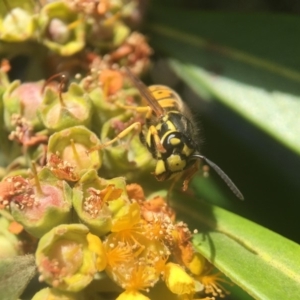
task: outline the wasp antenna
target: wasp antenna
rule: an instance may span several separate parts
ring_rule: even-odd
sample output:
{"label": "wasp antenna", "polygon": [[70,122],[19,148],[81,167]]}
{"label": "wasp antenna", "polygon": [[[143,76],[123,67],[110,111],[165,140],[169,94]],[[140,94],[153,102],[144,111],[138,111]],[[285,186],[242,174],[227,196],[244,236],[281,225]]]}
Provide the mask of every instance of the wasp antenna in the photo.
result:
{"label": "wasp antenna", "polygon": [[63,102],[62,93],[68,80],[68,78],[66,74],[62,72],[57,74],[56,74],[52,76],[46,81],[42,87],[41,92],[42,93],[44,93],[45,89],[49,83],[50,83],[55,79],[59,78],[60,79],[59,86],[59,98],[62,105],[64,104]]}
{"label": "wasp antenna", "polygon": [[210,160],[204,156],[200,155],[192,155],[195,157],[203,159],[207,164],[215,170],[215,171],[223,180],[228,186],[231,190],[240,200],[244,200],[244,196],[243,195],[230,178],[225,173],[220,167]]}

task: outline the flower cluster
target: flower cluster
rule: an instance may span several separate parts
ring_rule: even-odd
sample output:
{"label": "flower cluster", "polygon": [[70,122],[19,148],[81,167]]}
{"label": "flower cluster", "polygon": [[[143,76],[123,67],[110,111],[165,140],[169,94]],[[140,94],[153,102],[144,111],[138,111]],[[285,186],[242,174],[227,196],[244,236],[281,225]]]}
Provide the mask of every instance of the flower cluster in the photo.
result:
{"label": "flower cluster", "polygon": [[50,287],[39,290],[31,299],[102,299],[106,294],[111,299],[196,299],[201,292],[207,300],[227,293],[218,284],[221,280],[218,275],[210,273],[211,266],[205,258],[195,251],[191,242],[192,234],[185,223],[176,220],[176,214],[168,204],[163,193],[152,194],[155,180],[151,175],[155,162],[134,131],[122,137],[117,145],[105,147],[104,143],[114,138],[135,122],[143,122],[144,116],[134,110],[126,110],[124,106],[140,106],[143,98],[129,81],[121,66],[128,66],[137,76],[148,67],[151,50],[142,34],[131,31],[130,26],[136,26],[140,19],[137,0],[106,0],[102,1],[84,0],[62,0],[38,5],[33,1],[24,1],[24,5],[12,6],[7,2],[6,13],[0,17],[0,39],[9,50],[15,42],[19,44],[13,55],[29,54],[34,41],[37,64],[46,61],[50,66],[41,65],[51,76],[46,80],[25,82],[10,79],[10,62],[4,58],[0,67],[0,134],[3,138],[0,154],[0,229],[6,238],[1,240],[1,258],[27,254],[34,254],[40,281],[46,282]]}

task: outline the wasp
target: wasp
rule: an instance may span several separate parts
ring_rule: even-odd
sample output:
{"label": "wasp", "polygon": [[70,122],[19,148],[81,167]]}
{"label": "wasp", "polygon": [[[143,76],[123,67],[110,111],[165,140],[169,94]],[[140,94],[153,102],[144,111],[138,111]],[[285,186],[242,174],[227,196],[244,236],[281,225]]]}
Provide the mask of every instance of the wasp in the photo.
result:
{"label": "wasp", "polygon": [[141,142],[145,145],[156,161],[154,175],[158,181],[165,181],[173,178],[175,182],[183,176],[183,191],[187,190],[189,182],[198,170],[200,166],[201,159],[212,168],[219,175],[238,198],[244,199],[242,194],[229,177],[213,162],[201,154],[200,149],[200,140],[196,123],[193,120],[191,113],[178,94],[169,87],[161,85],[153,85],[148,87],[141,81],[126,67],[126,72],[133,83],[147,103],[147,106],[128,106],[121,104],[124,109],[130,109],[145,114],[145,125],[139,122],[135,122],[124,130],[113,139],[105,144],[101,146],[101,148],[112,144],[117,140],[122,138],[134,130],[139,132]]}

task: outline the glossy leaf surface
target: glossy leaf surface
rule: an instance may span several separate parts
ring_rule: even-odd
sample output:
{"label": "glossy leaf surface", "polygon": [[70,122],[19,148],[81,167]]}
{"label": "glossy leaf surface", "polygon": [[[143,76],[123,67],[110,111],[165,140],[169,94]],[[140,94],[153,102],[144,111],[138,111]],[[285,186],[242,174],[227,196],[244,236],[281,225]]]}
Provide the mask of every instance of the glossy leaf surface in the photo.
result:
{"label": "glossy leaf surface", "polygon": [[152,14],[153,19],[149,26],[153,45],[171,57],[170,64],[179,76],[183,78],[203,100],[217,99],[244,118],[254,124],[290,149],[300,154],[300,121],[299,117],[300,107],[300,74],[299,70],[300,60],[297,54],[300,50],[300,42],[294,37],[300,33],[300,29],[297,18],[289,16],[259,15],[247,15],[185,11],[179,11],[168,8],[168,13],[161,7]]}
{"label": "glossy leaf surface", "polygon": [[203,203],[198,200],[183,196],[179,196],[175,206],[176,210],[180,212],[183,219],[187,221],[192,229],[191,224],[197,228],[200,233],[195,236],[193,242],[197,250],[201,253],[236,284],[256,299],[295,299],[298,294],[300,283],[300,246],[297,244],[255,223],[223,209],[219,207]]}

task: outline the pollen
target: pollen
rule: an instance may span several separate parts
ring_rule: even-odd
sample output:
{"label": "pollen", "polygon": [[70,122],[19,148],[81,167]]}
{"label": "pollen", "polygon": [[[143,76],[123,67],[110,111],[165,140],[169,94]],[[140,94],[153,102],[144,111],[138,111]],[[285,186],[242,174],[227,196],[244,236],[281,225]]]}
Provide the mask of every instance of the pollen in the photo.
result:
{"label": "pollen", "polygon": [[212,268],[213,267],[209,266],[206,272],[202,275],[197,277],[196,279],[197,279],[203,284],[204,288],[204,292],[207,294],[211,294],[216,297],[224,298],[225,296],[230,294],[230,292],[223,287],[222,283],[233,285],[229,281],[223,278],[223,274],[219,272],[214,273],[210,273],[210,272]]}
{"label": "pollen", "polygon": [[106,69],[101,72],[99,76],[99,81],[103,86],[104,94],[107,96],[113,95],[114,94],[122,88],[123,84],[123,78],[122,74],[118,71]]}
{"label": "pollen", "polygon": [[126,231],[110,234],[104,244],[106,250],[107,262],[106,272],[119,285],[126,290],[142,290],[146,291],[150,288],[154,286],[159,279],[170,253],[165,245],[158,241],[154,241],[148,238],[147,235],[140,234],[133,231],[129,235],[129,230],[124,230]]}
{"label": "pollen", "polygon": [[33,130],[33,127],[30,121],[18,114],[13,114],[11,118],[11,123],[14,127],[15,125],[15,130],[10,132],[9,136],[9,140],[13,140],[25,146],[33,146],[38,144],[47,142],[48,138],[48,136],[35,134]]}
{"label": "pollen", "polygon": [[117,199],[121,196],[123,190],[115,187],[114,185],[108,185],[107,187],[102,190],[99,190],[92,187],[88,188],[86,192],[86,196],[84,200],[84,203],[83,208],[92,218],[96,218],[103,207],[109,201],[111,201]]}
{"label": "pollen", "polygon": [[63,160],[59,157],[59,153],[55,153],[57,154],[51,154],[49,159],[47,165],[57,178],[62,179],[69,181],[78,181],[79,179],[79,175],[75,172],[75,168],[72,164],[67,161]]}
{"label": "pollen", "polygon": [[12,176],[14,177],[9,177],[4,180],[0,183],[0,193],[1,195],[0,200],[0,204],[8,208],[10,203],[13,202],[18,208],[23,209],[26,207],[32,207],[35,203],[35,198],[33,186],[31,185],[29,180],[24,178],[20,176]]}
{"label": "pollen", "polygon": [[117,241],[117,239],[112,238],[110,239],[115,240],[115,243],[104,243],[104,246],[106,246],[106,252],[107,262],[111,269],[115,270],[118,266],[119,265],[124,263],[130,259],[131,259],[132,255],[133,247],[128,245],[123,243],[125,242]]}

